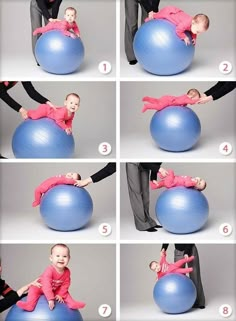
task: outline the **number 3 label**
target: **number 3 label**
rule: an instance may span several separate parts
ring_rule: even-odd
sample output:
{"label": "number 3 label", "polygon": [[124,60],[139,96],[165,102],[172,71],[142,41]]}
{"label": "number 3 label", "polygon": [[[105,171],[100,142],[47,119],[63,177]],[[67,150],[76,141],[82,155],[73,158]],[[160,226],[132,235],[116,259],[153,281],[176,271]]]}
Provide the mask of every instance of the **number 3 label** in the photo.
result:
{"label": "number 3 label", "polygon": [[110,306],[106,304],[102,304],[102,306],[101,304],[98,310],[99,315],[102,317],[106,318],[110,316],[112,312],[111,308]]}
{"label": "number 3 label", "polygon": [[231,316],[231,315],[233,311],[232,312],[232,308],[231,306],[227,304],[224,304],[220,306],[219,311],[219,312],[221,316],[226,318],[227,317]]}
{"label": "number 3 label", "polygon": [[231,63],[228,61],[222,61],[219,66],[219,69],[222,74],[228,74],[232,71],[232,67],[233,68]]}
{"label": "number 3 label", "polygon": [[98,150],[100,154],[105,156],[110,154],[112,149],[110,144],[106,142],[102,142],[100,145],[99,143]]}

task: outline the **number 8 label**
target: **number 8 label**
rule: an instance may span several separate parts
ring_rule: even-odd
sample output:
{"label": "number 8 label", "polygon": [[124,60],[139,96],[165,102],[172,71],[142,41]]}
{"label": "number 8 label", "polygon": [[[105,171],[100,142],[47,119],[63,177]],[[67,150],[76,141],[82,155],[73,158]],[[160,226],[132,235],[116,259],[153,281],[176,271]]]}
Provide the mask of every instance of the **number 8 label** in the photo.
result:
{"label": "number 8 label", "polygon": [[224,304],[220,306],[219,311],[219,312],[221,316],[226,318],[227,317],[231,316],[231,315],[233,311],[232,312],[232,308],[231,306],[227,304]]}
{"label": "number 8 label", "polygon": [[101,304],[98,310],[99,315],[102,317],[106,318],[110,316],[112,312],[111,308],[110,306],[106,304],[102,304],[102,306]]}

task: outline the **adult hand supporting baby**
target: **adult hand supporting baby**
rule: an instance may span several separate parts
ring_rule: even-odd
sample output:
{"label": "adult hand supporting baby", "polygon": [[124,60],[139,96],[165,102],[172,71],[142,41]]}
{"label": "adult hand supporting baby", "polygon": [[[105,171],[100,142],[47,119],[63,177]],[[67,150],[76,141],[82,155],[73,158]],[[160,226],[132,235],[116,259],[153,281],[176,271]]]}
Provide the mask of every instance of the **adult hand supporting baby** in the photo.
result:
{"label": "adult hand supporting baby", "polygon": [[213,97],[211,96],[206,96],[205,94],[201,94],[201,97],[197,103],[199,104],[203,104],[207,103],[211,101],[213,101]]}
{"label": "adult hand supporting baby", "polygon": [[90,176],[89,178],[81,180],[76,180],[76,183],[73,185],[80,187],[84,187],[90,184],[91,182],[92,184],[92,180]]}

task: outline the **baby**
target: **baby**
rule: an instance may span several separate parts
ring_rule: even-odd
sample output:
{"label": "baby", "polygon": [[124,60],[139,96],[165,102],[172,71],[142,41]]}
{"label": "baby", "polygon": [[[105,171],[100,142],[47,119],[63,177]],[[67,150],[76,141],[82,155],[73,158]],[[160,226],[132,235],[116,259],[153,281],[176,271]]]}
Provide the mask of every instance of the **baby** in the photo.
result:
{"label": "baby", "polygon": [[151,109],[159,111],[169,106],[187,106],[188,104],[192,105],[197,104],[201,96],[200,92],[196,89],[194,88],[189,90],[188,90],[187,94],[186,94],[179,96],[173,96],[167,95],[163,96],[158,99],[147,96],[143,97],[142,101],[147,102],[149,102],[149,104],[145,104],[142,110],[142,112],[144,112],[149,109]]}
{"label": "baby", "polygon": [[155,180],[150,182],[150,185],[151,189],[160,189],[158,188],[166,187],[167,189],[178,186],[191,187],[192,187],[200,191],[204,190],[206,187],[206,182],[205,180],[198,177],[193,178],[189,176],[175,176],[173,170],[169,170],[167,171],[162,168],[160,168],[158,174],[157,174],[160,179],[161,177],[161,181],[157,181]]}
{"label": "baby", "polygon": [[57,124],[59,126],[69,135],[72,134],[72,121],[74,117],[75,113],[78,109],[80,104],[80,96],[74,93],[71,93],[66,96],[64,103],[64,107],[51,107],[50,105],[46,104],[42,104],[35,110],[28,110],[27,113],[27,117],[31,119],[37,119],[45,117],[47,117],[54,120]]}
{"label": "baby", "polygon": [[41,199],[44,193],[46,193],[48,190],[57,185],[63,184],[70,185],[74,185],[77,181],[81,179],[81,176],[77,173],[68,173],[65,175],[60,175],[49,178],[42,182],[35,190],[35,198],[32,204],[33,207],[35,207],[39,205],[41,201]]}
{"label": "baby", "polygon": [[79,309],[84,307],[86,303],[76,301],[71,297],[68,291],[70,284],[70,271],[67,267],[70,259],[70,251],[68,247],[64,244],[55,244],[51,249],[51,253],[50,257],[51,265],[47,267],[41,276],[40,275],[39,281],[42,286],[39,288],[35,286],[30,286],[28,294],[27,301],[19,301],[16,305],[20,308],[27,311],[33,311],[37,303],[40,296],[44,294],[48,302],[49,308],[51,311],[55,305],[55,300],[61,303],[66,303],[70,309]]}
{"label": "baby", "polygon": [[[167,6],[162,9],[158,12],[153,14],[153,19],[165,19],[173,23],[176,27],[176,33],[178,37],[184,41],[186,45],[190,45],[190,41],[188,37],[185,33],[185,31],[189,31],[191,35],[192,39],[192,44],[195,45],[197,36],[198,35],[208,30],[209,26],[209,19],[206,15],[202,14],[198,14],[193,17],[189,15],[180,9],[174,6]],[[148,17],[145,21],[151,20]]]}
{"label": "baby", "polygon": [[[77,15],[77,13],[76,9],[72,7],[69,7],[65,9],[64,16],[64,20],[61,20],[50,22],[45,26],[40,28],[37,28],[33,33],[33,35],[38,35],[36,34],[42,33],[42,34],[51,30],[58,30],[62,32],[65,36],[68,36],[75,39],[77,37],[75,36],[80,37],[80,32],[75,20]],[[73,32],[69,31],[72,30]]]}
{"label": "baby", "polygon": [[195,256],[193,256],[186,258],[181,259],[171,264],[166,261],[166,253],[164,249],[163,249],[161,253],[161,257],[160,261],[161,262],[153,261],[149,264],[149,268],[153,271],[157,273],[157,279],[159,279],[164,276],[170,273],[180,273],[184,274],[189,273],[193,271],[193,268],[182,268],[182,266],[186,263],[193,261],[194,257]]}

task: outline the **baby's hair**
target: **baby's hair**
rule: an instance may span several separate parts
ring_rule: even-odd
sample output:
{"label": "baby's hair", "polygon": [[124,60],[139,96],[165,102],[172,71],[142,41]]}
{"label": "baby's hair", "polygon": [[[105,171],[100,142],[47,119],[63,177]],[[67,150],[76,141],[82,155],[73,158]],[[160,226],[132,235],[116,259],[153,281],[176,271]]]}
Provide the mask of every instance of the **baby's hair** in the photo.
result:
{"label": "baby's hair", "polygon": [[151,261],[149,265],[149,267],[152,271],[153,270],[152,267],[153,263],[156,263],[156,261]]}
{"label": "baby's hair", "polygon": [[57,243],[59,244],[56,244],[52,246],[50,251],[52,255],[54,249],[57,247],[62,247],[66,249],[67,249],[69,257],[70,255],[70,250],[68,246],[62,243]]}
{"label": "baby's hair", "polygon": [[206,189],[207,185],[206,181],[204,181],[205,183],[202,189],[200,190],[202,191]]}
{"label": "baby's hair", "polygon": [[78,94],[74,93],[71,93],[67,94],[67,95],[65,99],[66,100],[67,100],[69,96],[73,96],[79,99],[80,102],[80,96]]}
{"label": "baby's hair", "polygon": [[193,19],[196,23],[203,23],[205,29],[206,31],[209,27],[210,23],[209,17],[207,15],[203,14],[198,14],[194,16]]}
{"label": "baby's hair", "polygon": [[73,7],[67,7],[64,12],[65,14],[67,10],[74,11],[76,16],[77,14],[77,10]]}
{"label": "baby's hair", "polygon": [[78,172],[77,175],[77,180],[81,180],[81,176]]}
{"label": "baby's hair", "polygon": [[193,88],[191,89],[189,89],[187,93],[187,95],[188,95],[192,93],[196,94],[196,96],[197,94],[200,99],[201,95],[200,93],[197,89]]}

